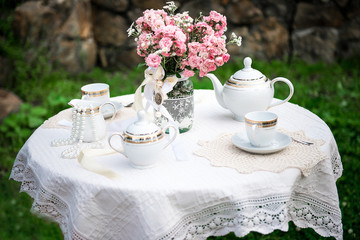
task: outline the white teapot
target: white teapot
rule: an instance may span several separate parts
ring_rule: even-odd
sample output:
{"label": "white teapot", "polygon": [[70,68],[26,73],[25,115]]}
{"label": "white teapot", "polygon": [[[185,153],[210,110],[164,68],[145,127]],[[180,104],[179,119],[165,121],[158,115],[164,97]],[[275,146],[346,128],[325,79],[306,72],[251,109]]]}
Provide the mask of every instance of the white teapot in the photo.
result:
{"label": "white teapot", "polygon": [[[138,112],[138,120],[132,124],[129,125],[126,130],[122,133],[114,133],[108,138],[108,142],[111,148],[127,157],[135,168],[145,168],[152,167],[156,163],[158,154],[170,144],[174,141],[177,135],[177,129],[173,126],[169,125],[162,129],[154,123],[147,120],[145,111],[142,110]],[[112,139],[115,136],[120,136],[123,149],[118,149],[113,146]],[[171,137],[166,136],[165,131],[169,128],[173,128],[175,133]]]}
{"label": "white teapot", "polygon": [[[294,88],[291,82],[287,79],[282,77],[278,77],[272,80],[270,80],[259,71],[251,67],[252,61],[250,57],[246,57],[244,60],[244,68],[238,71],[227,80],[224,87],[215,75],[210,73],[206,75],[212,81],[218,103],[223,107],[230,110],[234,115],[235,120],[240,121],[244,121],[244,117],[246,113],[254,111],[263,111],[286,102],[289,101],[293,94]],[[275,103],[271,103],[274,95],[274,84],[279,81],[285,82],[290,87],[290,92],[288,96],[285,100]]]}

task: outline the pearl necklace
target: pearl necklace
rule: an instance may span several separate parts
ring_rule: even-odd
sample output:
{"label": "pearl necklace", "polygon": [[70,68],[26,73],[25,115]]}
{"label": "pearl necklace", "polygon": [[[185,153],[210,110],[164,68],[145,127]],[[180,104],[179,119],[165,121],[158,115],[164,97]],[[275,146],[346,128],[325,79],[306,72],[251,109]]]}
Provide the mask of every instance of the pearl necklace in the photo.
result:
{"label": "pearl necklace", "polygon": [[65,150],[61,154],[61,158],[76,158],[80,153],[82,149],[82,145],[84,137],[85,121],[87,111],[90,111],[90,115],[92,126],[92,132],[94,136],[96,142],[93,143],[87,146],[87,148],[104,148],[104,143],[97,141],[97,138],[95,120],[94,116],[95,112],[93,107],[91,104],[89,108],[84,107],[74,106],[72,112],[72,121],[73,123],[70,138],[54,140],[51,142],[51,146],[55,147],[60,146],[71,145],[75,145]]}

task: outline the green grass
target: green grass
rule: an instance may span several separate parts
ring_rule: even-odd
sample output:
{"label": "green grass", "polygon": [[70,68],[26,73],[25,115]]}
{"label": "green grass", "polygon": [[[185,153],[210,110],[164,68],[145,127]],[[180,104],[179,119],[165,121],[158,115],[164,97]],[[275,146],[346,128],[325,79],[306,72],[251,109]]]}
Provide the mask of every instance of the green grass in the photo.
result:
{"label": "green grass", "polygon": [[[40,49],[33,52],[33,58],[28,61],[24,60],[23,50],[16,42],[9,29],[6,41],[0,37],[0,54],[13,60],[13,67],[12,72],[3,87],[12,91],[22,98],[24,102],[19,112],[10,115],[0,124],[0,192],[1,196],[0,207],[0,240],[15,239],[63,239],[61,232],[57,224],[30,214],[32,200],[26,193],[19,193],[20,184],[12,180],[8,180],[13,163],[17,153],[30,135],[45,120],[59,111],[68,107],[67,103],[71,99],[80,97],[80,87],[86,83],[97,82],[109,83],[111,90],[111,96],[133,93],[143,78],[143,69],[121,69],[116,72],[108,72],[96,67],[92,72],[76,75],[71,75],[61,69],[49,66],[47,62],[46,52]],[[360,199],[359,175],[360,169],[360,126],[359,122],[360,116],[359,106],[360,100],[360,57],[348,60],[343,60],[331,65],[323,63],[310,64],[297,60],[293,60],[290,65],[282,61],[254,61],[253,67],[260,70],[270,78],[278,76],[286,77],[291,80],[295,88],[295,92],[291,102],[306,108],[318,115],[329,125],[337,141],[344,168],[343,176],[337,182],[344,227],[344,239],[356,239],[360,237],[360,209],[359,205]],[[242,239],[324,239],[310,229],[297,229],[291,222],[289,232],[276,231],[266,236],[256,233],[251,233]],[[215,73],[223,82],[244,65],[239,59],[218,69]],[[195,89],[213,89],[210,80],[206,78],[193,78]],[[276,89],[275,97],[284,98],[288,92],[287,85],[279,83]],[[224,237],[212,237],[208,239],[237,239],[232,233]],[[1,22],[0,29],[4,32],[8,28],[8,24]]]}

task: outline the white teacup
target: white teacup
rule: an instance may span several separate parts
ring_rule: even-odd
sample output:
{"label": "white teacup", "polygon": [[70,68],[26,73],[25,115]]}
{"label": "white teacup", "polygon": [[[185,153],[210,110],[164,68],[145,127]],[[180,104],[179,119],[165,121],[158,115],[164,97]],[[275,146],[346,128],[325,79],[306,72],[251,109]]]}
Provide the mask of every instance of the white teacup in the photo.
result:
{"label": "white teacup", "polygon": [[278,116],[274,113],[269,112],[265,111],[257,111],[255,112],[250,112],[245,115],[245,123],[247,135],[249,139],[251,144],[256,147],[265,147],[270,146],[275,136],[276,131],[276,127]]}
{"label": "white teacup", "polygon": [[109,85],[104,83],[93,83],[91,84],[85,85],[81,87],[82,96],[82,100],[87,100],[94,101],[100,103],[110,102],[110,96]]}

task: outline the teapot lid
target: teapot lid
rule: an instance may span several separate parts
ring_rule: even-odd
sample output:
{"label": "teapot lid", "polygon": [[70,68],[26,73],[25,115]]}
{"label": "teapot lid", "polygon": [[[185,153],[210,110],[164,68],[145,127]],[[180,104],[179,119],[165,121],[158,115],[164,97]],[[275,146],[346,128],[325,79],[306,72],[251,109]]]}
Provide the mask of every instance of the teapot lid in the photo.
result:
{"label": "teapot lid", "polygon": [[251,67],[252,61],[253,60],[249,57],[246,57],[243,62],[244,62],[244,68],[236,72],[232,77],[234,80],[247,81],[257,80],[265,78],[266,80],[266,77],[259,71]]}
{"label": "teapot lid", "polygon": [[155,123],[148,121],[146,117],[146,113],[144,110],[140,110],[137,114],[138,118],[139,119],[127,127],[126,131],[123,134],[123,139],[125,142],[134,143],[150,143],[158,141],[164,137],[164,134],[161,128],[156,125]]}

